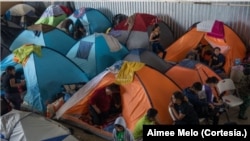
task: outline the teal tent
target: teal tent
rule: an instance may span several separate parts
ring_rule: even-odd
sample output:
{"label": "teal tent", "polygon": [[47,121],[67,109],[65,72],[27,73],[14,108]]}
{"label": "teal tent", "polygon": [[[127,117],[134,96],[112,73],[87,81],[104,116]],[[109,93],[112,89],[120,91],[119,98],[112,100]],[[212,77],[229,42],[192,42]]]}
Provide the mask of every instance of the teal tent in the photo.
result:
{"label": "teal tent", "polygon": [[76,65],[70,60],[62,54],[50,48],[46,47],[41,47],[41,57],[35,53],[31,53],[28,58],[25,64],[23,64],[23,69],[26,82],[27,92],[24,98],[24,100],[32,110],[39,112],[44,113],[46,109],[46,103],[54,100],[62,90],[62,85],[66,84],[79,83],[88,82],[87,75]]}
{"label": "teal tent", "polygon": [[101,33],[97,34],[97,33],[85,37],[78,41],[71,49],[67,54],[66,56],[72,60],[74,62],[87,74],[90,79],[106,69],[108,67],[109,67],[115,63],[116,61],[121,60],[129,53],[127,49],[127,48],[120,44],[118,40],[115,38],[109,35]]}
{"label": "teal tent", "polygon": [[89,35],[97,32],[98,33],[105,33],[107,29],[111,27],[112,25],[111,21],[100,11],[96,9],[92,8],[86,8],[82,7],[82,8],[75,10],[68,18],[72,20],[75,24],[76,27],[79,20],[84,27],[86,31],[86,34]]}
{"label": "teal tent", "polygon": [[34,44],[42,46],[46,46],[55,50],[65,55],[70,49],[77,41],[75,40],[70,36],[61,30],[49,25],[39,24],[35,25],[29,26],[27,30],[25,30],[19,34],[10,46],[10,50],[12,51],[21,46],[25,44]]}

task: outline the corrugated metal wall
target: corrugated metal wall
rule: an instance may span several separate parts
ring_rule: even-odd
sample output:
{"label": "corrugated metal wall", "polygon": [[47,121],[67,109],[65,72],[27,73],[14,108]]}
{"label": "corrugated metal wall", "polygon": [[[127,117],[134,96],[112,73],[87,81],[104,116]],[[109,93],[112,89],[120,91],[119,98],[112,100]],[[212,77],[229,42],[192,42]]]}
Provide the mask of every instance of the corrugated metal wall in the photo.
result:
{"label": "corrugated metal wall", "polygon": [[250,2],[235,2],[225,3],[219,2],[205,3],[183,2],[114,2],[94,1],[90,2],[82,1],[76,1],[75,4],[76,9],[83,7],[89,7],[97,9],[101,11],[111,19],[115,15],[121,13],[129,16],[135,13],[148,13],[154,15],[156,15],[167,23],[172,31],[176,39],[183,35],[188,29],[191,25],[197,22],[207,20],[219,20],[230,26],[240,37],[249,49],[250,47]]}

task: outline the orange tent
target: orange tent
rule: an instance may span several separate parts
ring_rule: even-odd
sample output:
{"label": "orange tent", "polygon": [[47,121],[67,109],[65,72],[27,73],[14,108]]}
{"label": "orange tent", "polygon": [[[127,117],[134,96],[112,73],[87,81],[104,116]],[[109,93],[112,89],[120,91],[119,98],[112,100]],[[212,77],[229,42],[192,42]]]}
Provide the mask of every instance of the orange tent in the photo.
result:
{"label": "orange tent", "polygon": [[[156,70],[147,66],[143,66],[142,68],[134,73],[134,77],[132,82],[127,84],[122,84],[121,87],[122,104],[123,108],[122,111],[122,115],[125,119],[128,128],[129,128],[132,132],[136,123],[146,112],[149,108],[153,107],[157,109],[158,113],[157,118],[161,124],[172,124],[173,122],[168,112],[168,105],[171,99],[172,93],[178,90],[181,90],[176,84],[169,79],[163,74]],[[78,117],[74,115],[80,115],[86,113],[88,108],[88,100],[95,90],[99,88],[107,85],[115,81],[115,74],[108,72],[103,72],[89,82],[77,92],[61,107],[57,113],[56,117],[73,122],[73,124],[90,131],[96,134],[105,138],[111,137],[111,133],[94,127],[77,118]],[[94,88],[88,88],[92,86]]]}
{"label": "orange tent", "polygon": [[165,74],[167,76],[172,80],[179,86],[183,89],[191,86],[195,82],[200,82],[203,84],[205,84],[206,79],[209,77],[215,76],[216,77],[220,80],[221,79],[215,72],[205,65],[201,63],[196,63],[194,67],[195,68],[189,68],[184,66],[178,65],[176,65],[170,68]]}
{"label": "orange tent", "polygon": [[171,45],[170,46],[166,48],[167,54],[164,60],[176,62],[178,62],[184,59],[189,51],[196,48],[200,42],[206,42],[213,46],[217,46],[221,48],[224,52],[223,53],[226,57],[226,63],[224,67],[225,71],[229,75],[232,65],[234,65],[234,61],[238,58],[242,60],[244,57],[246,53],[246,48],[242,41],[239,37],[231,28],[224,24],[223,23],[224,37],[222,38],[217,38],[208,35],[208,32],[198,31],[196,25],[194,26],[186,33]]}
{"label": "orange tent", "polygon": [[[222,79],[211,69],[207,66],[201,63],[196,62],[194,67],[192,68],[190,68],[185,66],[179,65],[178,64],[172,67],[166,72],[165,73],[166,76],[172,80],[179,86],[184,90],[186,88],[192,86],[194,82],[200,82],[203,84],[205,84],[208,77],[216,76],[220,81]],[[216,89],[214,87],[213,92],[214,96],[217,97],[218,97],[218,93]]]}
{"label": "orange tent", "polygon": [[[150,51],[146,50],[142,50],[138,51],[139,50],[132,50],[125,58],[124,56],[124,60],[132,61],[136,61],[144,63],[153,68],[164,74],[175,83],[182,89],[189,87],[195,82],[202,82],[200,83],[204,84],[208,77],[216,76],[220,81],[221,78],[211,69],[207,66],[199,62],[193,60],[183,61],[177,64],[173,64],[170,62],[166,62],[163,60],[158,56]],[[213,94],[217,94],[216,90]]]}

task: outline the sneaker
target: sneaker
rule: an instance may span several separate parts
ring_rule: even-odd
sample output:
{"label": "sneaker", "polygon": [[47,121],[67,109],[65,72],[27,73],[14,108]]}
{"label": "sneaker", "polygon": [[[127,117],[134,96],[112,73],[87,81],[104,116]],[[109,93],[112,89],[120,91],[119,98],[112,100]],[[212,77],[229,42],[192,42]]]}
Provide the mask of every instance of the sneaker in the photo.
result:
{"label": "sneaker", "polygon": [[245,120],[247,120],[249,118],[245,116],[238,116],[238,119]]}

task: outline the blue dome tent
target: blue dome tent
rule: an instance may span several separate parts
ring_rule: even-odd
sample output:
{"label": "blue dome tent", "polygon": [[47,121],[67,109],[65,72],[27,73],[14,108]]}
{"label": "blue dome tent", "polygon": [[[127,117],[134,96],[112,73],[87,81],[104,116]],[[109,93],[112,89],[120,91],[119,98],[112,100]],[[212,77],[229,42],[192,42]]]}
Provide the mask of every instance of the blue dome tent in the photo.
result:
{"label": "blue dome tent", "polygon": [[11,52],[12,51],[21,46],[25,44],[34,44],[42,46],[46,46],[54,49],[65,55],[69,50],[77,41],[75,40],[70,36],[61,30],[49,25],[39,24],[35,25],[29,26],[27,30],[25,30],[18,35],[18,36],[13,42],[10,47]]}
{"label": "blue dome tent", "polygon": [[[64,55],[53,49],[46,47],[42,47],[34,45],[28,45],[31,46],[41,47],[39,54],[32,52],[28,54],[26,59],[22,63],[23,69],[26,83],[27,91],[26,95],[24,97],[25,102],[31,110],[43,113],[46,111],[45,106],[46,108],[46,103],[54,100],[62,90],[62,86],[65,84],[80,83],[84,83],[89,81],[89,80],[85,72],[83,72],[80,68]],[[23,49],[27,48],[27,44],[17,49]],[[12,53],[15,53],[16,49],[15,51]],[[23,54],[27,52],[23,52]],[[16,57],[16,53],[14,56]]]}
{"label": "blue dome tent", "polygon": [[112,65],[117,61],[119,60],[123,60],[123,59],[129,52],[126,47],[125,47],[119,43],[119,41],[115,38],[109,35],[101,33],[97,33],[90,35],[83,38],[76,43],[67,54],[66,56],[72,60],[74,62],[88,75],[89,79],[93,78],[95,76],[104,70]]}
{"label": "blue dome tent", "polygon": [[111,27],[112,25],[111,21],[100,11],[96,9],[92,8],[86,8],[82,7],[82,8],[75,10],[73,14],[71,14],[68,18],[72,20],[76,25],[77,21],[80,21],[83,25],[86,31],[86,34],[89,35],[90,35],[96,32],[99,33],[105,33],[107,29]]}

